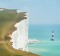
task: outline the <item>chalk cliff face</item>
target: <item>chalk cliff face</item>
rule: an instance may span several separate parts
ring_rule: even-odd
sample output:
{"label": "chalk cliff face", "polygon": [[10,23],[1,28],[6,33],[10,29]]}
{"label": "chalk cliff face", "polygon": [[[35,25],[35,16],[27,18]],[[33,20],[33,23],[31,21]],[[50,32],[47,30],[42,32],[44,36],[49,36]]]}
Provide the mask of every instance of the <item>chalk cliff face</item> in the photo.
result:
{"label": "chalk cliff face", "polygon": [[[17,11],[13,9],[4,9],[3,8],[0,10],[0,47],[2,50],[0,51],[0,54],[1,56],[39,56],[31,53],[28,53],[24,51],[24,52],[20,50],[17,50],[12,48],[11,43],[10,43],[11,37],[9,35],[12,34],[12,32],[13,32],[18,29],[14,26],[17,23],[25,19],[28,19],[25,17],[26,15],[25,15],[26,12],[20,12],[20,13],[17,13]],[[2,52],[4,52],[2,53]],[[3,53],[5,53],[3,54]]]}
{"label": "chalk cliff face", "polygon": [[27,51],[28,51],[28,25],[27,21],[28,23],[27,19],[23,19],[25,20],[22,20],[19,22],[15,24],[15,26],[17,29],[12,33],[11,38],[12,38],[11,42],[14,42],[12,44],[13,48],[20,50]]}

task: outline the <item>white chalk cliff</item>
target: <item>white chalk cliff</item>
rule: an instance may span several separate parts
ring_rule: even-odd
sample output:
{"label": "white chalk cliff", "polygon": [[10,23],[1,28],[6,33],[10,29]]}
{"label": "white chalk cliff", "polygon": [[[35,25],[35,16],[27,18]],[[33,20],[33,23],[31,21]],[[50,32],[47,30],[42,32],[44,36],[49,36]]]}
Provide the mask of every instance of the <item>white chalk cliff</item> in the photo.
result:
{"label": "white chalk cliff", "polygon": [[25,51],[28,51],[28,21],[29,20],[26,19],[22,20],[19,22],[15,24],[15,27],[18,29],[14,31],[11,36],[12,40],[10,41],[14,42],[12,44],[13,48]]}

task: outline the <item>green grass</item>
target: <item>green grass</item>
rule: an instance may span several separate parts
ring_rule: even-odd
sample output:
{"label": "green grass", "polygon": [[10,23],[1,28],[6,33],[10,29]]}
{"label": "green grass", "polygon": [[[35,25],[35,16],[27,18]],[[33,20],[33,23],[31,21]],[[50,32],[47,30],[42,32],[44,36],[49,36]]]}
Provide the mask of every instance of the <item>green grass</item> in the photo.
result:
{"label": "green grass", "polygon": [[11,53],[4,48],[3,45],[0,45],[0,56],[23,56],[21,55]]}

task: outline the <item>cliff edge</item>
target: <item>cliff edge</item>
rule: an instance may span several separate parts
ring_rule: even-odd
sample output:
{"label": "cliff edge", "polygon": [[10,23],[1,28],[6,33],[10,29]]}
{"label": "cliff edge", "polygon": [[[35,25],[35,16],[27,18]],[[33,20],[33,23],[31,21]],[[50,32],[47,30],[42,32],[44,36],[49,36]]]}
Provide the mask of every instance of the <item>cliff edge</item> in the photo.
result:
{"label": "cliff edge", "polygon": [[19,50],[13,49],[11,45],[10,40],[11,38],[8,36],[15,30],[17,29],[14,27],[14,23],[15,24],[20,21],[24,19],[26,19],[28,18],[24,16],[26,16],[25,13],[27,12],[23,12],[17,13],[15,9],[10,9],[0,8],[0,55],[3,56],[39,56],[37,55],[32,53]]}

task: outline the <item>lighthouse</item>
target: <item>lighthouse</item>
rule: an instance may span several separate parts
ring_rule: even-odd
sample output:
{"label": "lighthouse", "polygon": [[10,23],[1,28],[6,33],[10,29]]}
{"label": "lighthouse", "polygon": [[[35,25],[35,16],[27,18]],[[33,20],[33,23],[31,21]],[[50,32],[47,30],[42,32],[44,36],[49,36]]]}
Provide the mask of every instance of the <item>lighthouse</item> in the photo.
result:
{"label": "lighthouse", "polygon": [[52,36],[51,40],[54,41],[54,31],[52,31]]}

